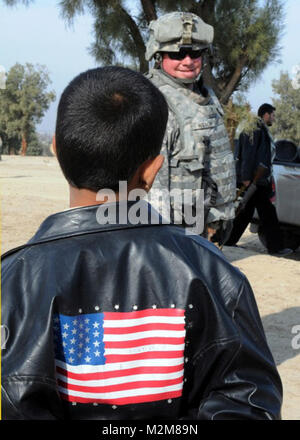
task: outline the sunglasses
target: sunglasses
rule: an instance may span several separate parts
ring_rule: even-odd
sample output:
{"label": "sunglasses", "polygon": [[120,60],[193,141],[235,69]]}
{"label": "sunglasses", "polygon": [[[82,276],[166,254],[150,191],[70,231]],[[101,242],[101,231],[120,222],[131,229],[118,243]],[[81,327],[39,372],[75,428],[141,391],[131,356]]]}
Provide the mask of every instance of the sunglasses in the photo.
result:
{"label": "sunglasses", "polygon": [[180,51],[178,52],[167,52],[168,55],[170,59],[175,60],[183,60],[187,55],[192,59],[196,59],[201,57],[206,51],[206,49],[196,50],[190,50],[180,49]]}

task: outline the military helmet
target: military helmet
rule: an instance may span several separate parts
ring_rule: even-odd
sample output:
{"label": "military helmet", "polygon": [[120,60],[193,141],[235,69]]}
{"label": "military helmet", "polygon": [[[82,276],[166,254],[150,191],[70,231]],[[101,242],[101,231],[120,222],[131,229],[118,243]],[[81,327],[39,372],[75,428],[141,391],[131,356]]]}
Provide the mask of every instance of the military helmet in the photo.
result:
{"label": "military helmet", "polygon": [[206,23],[198,16],[192,13],[182,12],[173,12],[160,17],[156,20],[150,22],[149,28],[150,34],[148,42],[146,46],[146,52],[145,56],[147,61],[150,61],[156,53],[163,52],[179,52],[182,46],[188,46],[193,50],[198,50],[208,48],[211,44],[213,40],[214,30],[212,26]]}

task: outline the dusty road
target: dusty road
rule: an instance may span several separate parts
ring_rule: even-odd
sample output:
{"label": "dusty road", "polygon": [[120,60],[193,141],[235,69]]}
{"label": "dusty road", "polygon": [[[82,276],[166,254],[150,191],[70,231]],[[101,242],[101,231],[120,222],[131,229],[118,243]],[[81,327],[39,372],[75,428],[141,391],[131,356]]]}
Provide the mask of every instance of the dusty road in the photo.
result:
{"label": "dusty road", "polygon": [[[239,243],[240,247],[236,248],[224,247],[223,252],[231,263],[245,273],[253,288],[269,344],[278,367],[282,379],[284,391],[284,399],[282,415],[283,419],[300,420],[300,339],[293,332],[296,326],[300,326],[300,250],[286,258],[280,258],[269,256],[260,244],[256,236],[247,231]],[[55,158],[37,157],[3,156],[0,162],[0,177],[2,208],[2,253],[11,248],[24,243],[32,236],[45,217],[53,213],[68,208],[68,190],[67,185],[58,166]]]}

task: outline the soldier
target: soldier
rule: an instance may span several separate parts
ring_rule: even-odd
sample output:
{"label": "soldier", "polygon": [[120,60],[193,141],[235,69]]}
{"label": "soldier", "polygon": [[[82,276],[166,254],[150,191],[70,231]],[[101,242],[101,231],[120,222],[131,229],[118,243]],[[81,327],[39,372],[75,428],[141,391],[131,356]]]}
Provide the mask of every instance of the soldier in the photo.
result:
{"label": "soldier", "polygon": [[[161,90],[169,105],[169,119],[161,152],[165,157],[165,161],[152,190],[164,188],[170,191],[174,189],[190,189],[195,196],[196,190],[204,189],[205,195],[204,236],[210,238],[217,231],[212,240],[222,244],[231,228],[231,224],[235,214],[234,205],[236,186],[234,160],[226,130],[223,121],[223,110],[212,89],[204,85],[201,74],[204,55],[208,50],[213,40],[213,27],[207,24],[195,14],[180,12],[171,12],[150,23],[150,35],[146,50],[146,60],[155,60],[155,65],[146,76]],[[173,217],[181,218],[184,226],[183,206],[172,205],[171,210]],[[153,196],[150,202],[155,205]],[[192,203],[196,203],[194,195]]]}

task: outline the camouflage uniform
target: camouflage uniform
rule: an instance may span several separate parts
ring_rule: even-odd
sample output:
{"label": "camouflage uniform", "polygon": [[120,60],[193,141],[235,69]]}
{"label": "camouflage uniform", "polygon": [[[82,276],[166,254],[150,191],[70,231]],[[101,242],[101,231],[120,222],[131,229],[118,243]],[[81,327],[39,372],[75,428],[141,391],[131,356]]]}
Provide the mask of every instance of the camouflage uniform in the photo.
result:
{"label": "camouflage uniform", "polygon": [[[198,87],[198,81],[194,81],[192,90],[182,81],[169,75],[159,67],[151,70],[147,76],[160,90],[166,98],[169,108],[169,119],[161,153],[165,156],[165,160],[151,191],[163,188],[170,190],[175,188],[196,190],[203,187],[203,176],[204,170],[209,171],[210,176],[217,185],[218,189],[215,205],[210,208],[206,224],[215,224],[235,218],[234,202],[236,191],[236,184],[234,160],[227,133],[223,121],[223,110],[212,89]],[[196,15],[176,12],[164,16],[150,24],[150,37],[147,47],[146,58],[150,59],[159,52],[178,51],[181,45],[190,42],[193,50],[197,50],[206,47],[213,41],[213,28],[205,23]]]}

